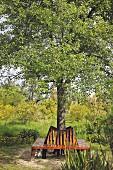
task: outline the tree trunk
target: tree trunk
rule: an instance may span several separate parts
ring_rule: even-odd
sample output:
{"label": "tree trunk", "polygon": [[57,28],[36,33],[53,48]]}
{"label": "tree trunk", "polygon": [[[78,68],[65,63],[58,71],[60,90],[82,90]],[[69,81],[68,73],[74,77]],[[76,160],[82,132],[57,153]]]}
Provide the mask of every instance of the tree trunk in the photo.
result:
{"label": "tree trunk", "polygon": [[64,82],[63,84],[63,79],[62,79],[58,81],[57,90],[57,128],[60,130],[64,130],[65,128],[65,119],[66,107],[65,109],[66,104],[65,89]]}

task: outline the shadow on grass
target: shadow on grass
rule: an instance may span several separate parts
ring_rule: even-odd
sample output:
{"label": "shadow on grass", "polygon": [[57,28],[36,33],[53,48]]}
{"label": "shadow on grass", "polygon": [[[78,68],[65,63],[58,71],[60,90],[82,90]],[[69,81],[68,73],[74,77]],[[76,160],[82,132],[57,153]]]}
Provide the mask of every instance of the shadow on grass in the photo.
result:
{"label": "shadow on grass", "polygon": [[0,163],[7,164],[11,164],[16,163],[14,162],[18,159],[25,159],[25,157],[28,162],[30,159],[30,145],[28,149],[28,146],[22,146],[24,147],[20,146],[22,147],[18,146],[14,146],[12,147],[1,147],[0,150]]}

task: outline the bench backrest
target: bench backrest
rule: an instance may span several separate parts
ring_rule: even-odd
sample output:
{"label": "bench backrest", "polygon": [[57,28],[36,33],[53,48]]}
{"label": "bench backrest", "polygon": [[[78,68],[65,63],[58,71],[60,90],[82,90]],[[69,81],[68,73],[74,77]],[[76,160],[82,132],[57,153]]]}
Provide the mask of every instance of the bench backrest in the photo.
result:
{"label": "bench backrest", "polygon": [[44,144],[47,145],[64,145],[73,146],[78,145],[77,140],[75,137],[73,128],[71,126],[66,128],[65,130],[59,130],[56,128],[55,127],[51,126],[46,137]]}

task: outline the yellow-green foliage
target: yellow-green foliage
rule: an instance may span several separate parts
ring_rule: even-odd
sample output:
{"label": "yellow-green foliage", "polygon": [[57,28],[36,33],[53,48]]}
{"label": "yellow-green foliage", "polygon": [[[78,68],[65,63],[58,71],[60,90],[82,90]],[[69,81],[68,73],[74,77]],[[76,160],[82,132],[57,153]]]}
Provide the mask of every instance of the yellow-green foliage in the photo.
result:
{"label": "yellow-green foliage", "polygon": [[40,104],[39,105],[39,112],[41,116],[42,114],[42,118],[54,118],[52,117],[56,116],[57,112],[57,107],[55,101],[51,98],[49,98]]}
{"label": "yellow-green foliage", "polygon": [[55,114],[56,116],[56,105],[53,99],[50,98],[46,100],[41,103],[37,104],[33,101],[25,102],[21,102],[23,103],[17,104],[19,105],[15,107],[15,118],[24,122],[25,123],[29,121],[36,121],[43,118],[46,119],[44,118],[49,118],[51,117],[52,119]]}
{"label": "yellow-green foliage", "polygon": [[20,89],[14,85],[6,84],[4,86],[0,88],[0,100],[2,100],[4,105],[8,105],[17,106],[18,104],[19,103],[26,100],[25,99],[25,98]]}
{"label": "yellow-green foliage", "polygon": [[[90,110],[90,114],[88,116],[92,118],[90,119],[94,119],[93,120],[97,118],[98,117],[102,116],[103,117],[106,115],[108,110],[111,111],[109,110],[110,108],[110,103],[106,103],[106,101],[102,101],[104,100],[98,98],[95,96],[93,96],[90,100],[90,101],[86,103],[86,104]],[[106,109],[107,107],[107,111]]]}
{"label": "yellow-green foliage", "polygon": [[81,120],[85,118],[88,113],[89,115],[90,110],[89,109],[86,105],[81,105],[77,103],[73,103],[73,101],[70,106],[70,117],[71,115],[72,119],[77,120],[75,121]]}
{"label": "yellow-green foliage", "polygon": [[3,102],[4,101],[0,100],[0,119],[3,119]]}
{"label": "yellow-green foliage", "polygon": [[0,102],[0,119],[3,120],[12,119],[13,117],[14,110],[14,106],[8,105],[10,104],[6,105],[3,105],[3,101],[1,99]]}
{"label": "yellow-green foliage", "polygon": [[48,98],[48,99],[44,101],[41,103],[36,104],[35,101],[31,101],[27,102],[25,101],[21,102],[16,106],[8,105],[10,104],[4,105],[4,104],[2,100],[0,100],[0,119],[4,120],[9,119],[15,119],[20,120],[24,123],[28,122],[29,121],[36,121],[43,118],[45,119],[52,118],[57,115],[56,112],[57,114],[57,109],[55,101],[51,98]]}
{"label": "yellow-green foliage", "polygon": [[17,104],[19,105],[15,107],[15,118],[22,121],[24,123],[26,123],[28,121],[33,121],[37,120],[38,116],[38,106],[35,102],[31,101],[27,102],[23,102],[19,104]]}

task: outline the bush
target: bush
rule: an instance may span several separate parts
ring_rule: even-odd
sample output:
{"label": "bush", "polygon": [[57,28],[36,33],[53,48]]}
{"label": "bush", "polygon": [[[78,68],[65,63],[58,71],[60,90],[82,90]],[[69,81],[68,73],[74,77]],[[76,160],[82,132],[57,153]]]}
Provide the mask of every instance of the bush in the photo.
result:
{"label": "bush", "polygon": [[20,138],[22,145],[25,141],[25,143],[30,143],[36,140],[37,137],[39,137],[39,133],[35,130],[31,129],[25,129],[19,133],[19,138]]}
{"label": "bush", "polygon": [[73,154],[68,151],[66,155],[66,161],[64,165],[62,165],[62,170],[111,170],[112,165],[110,161],[106,160],[106,154],[105,154],[101,152],[93,153],[94,154],[89,157],[89,156],[86,151],[86,154],[80,153],[78,155],[78,153],[76,150],[74,154]]}
{"label": "bush", "polygon": [[16,136],[9,136],[11,137],[7,136],[0,136],[0,146],[12,146],[19,143],[18,142],[18,141]]}

